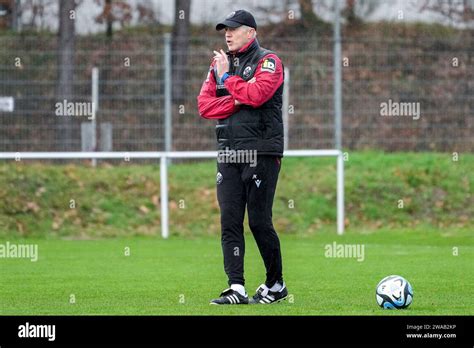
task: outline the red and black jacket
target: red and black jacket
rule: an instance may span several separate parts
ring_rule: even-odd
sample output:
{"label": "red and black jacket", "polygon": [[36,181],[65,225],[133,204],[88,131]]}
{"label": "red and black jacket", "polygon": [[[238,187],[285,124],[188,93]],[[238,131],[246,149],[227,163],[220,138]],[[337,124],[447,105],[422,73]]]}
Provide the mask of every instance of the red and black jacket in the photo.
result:
{"label": "red and black jacket", "polygon": [[[219,150],[256,150],[259,155],[270,155],[283,156],[283,127],[282,116],[283,68],[281,61],[273,52],[260,47],[256,38],[236,53],[228,53],[230,66],[227,78],[223,84],[218,82],[217,71],[212,63],[207,78],[202,87],[198,100],[199,113],[203,117],[209,119],[217,119],[216,133]],[[246,82],[255,77],[255,83]],[[243,104],[236,107],[235,100]]]}

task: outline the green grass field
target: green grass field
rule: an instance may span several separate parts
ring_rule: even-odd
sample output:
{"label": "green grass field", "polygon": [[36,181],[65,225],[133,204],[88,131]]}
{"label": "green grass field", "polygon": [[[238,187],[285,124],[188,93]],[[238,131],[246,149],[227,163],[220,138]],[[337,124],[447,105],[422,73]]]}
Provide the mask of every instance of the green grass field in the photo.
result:
{"label": "green grass field", "polygon": [[[269,306],[210,306],[207,301],[226,287],[219,238],[201,237],[194,239],[172,238],[165,240],[158,238],[138,238],[89,241],[67,240],[26,240],[25,243],[39,243],[39,258],[37,262],[23,259],[6,259],[1,261],[0,315],[61,314],[142,315],[352,315],[474,315],[474,298],[471,293],[474,286],[474,246],[472,234],[467,230],[444,232],[433,230],[405,231],[380,231],[376,233],[339,236],[329,231],[306,237],[282,236],[285,278],[291,295],[286,302]],[[380,309],[375,302],[374,293],[377,282],[389,274],[399,274],[406,277],[414,287],[414,301],[412,306],[405,310],[392,311]],[[247,290],[253,292],[264,279],[264,269],[251,235],[247,235],[246,268]],[[364,261],[348,258],[326,258],[324,246],[335,242],[340,243],[359,243],[365,245]],[[453,247],[458,247],[459,255],[453,256]],[[75,304],[70,303],[70,294],[75,295]],[[125,247],[130,248],[130,256],[125,256]]]}
{"label": "green grass field", "polygon": [[[274,224],[282,240],[284,276],[291,294],[287,302],[266,307],[244,306],[221,307],[209,306],[208,302],[227,286],[223,267],[219,233],[219,213],[215,190],[216,164],[212,161],[175,164],[169,168],[170,238],[164,241],[160,236],[159,181],[159,166],[125,162],[115,166],[58,165],[11,161],[0,163],[0,243],[38,243],[39,259],[36,263],[26,259],[0,258],[0,315],[66,314],[209,315],[237,314],[276,315],[474,315],[474,232],[474,197],[472,187],[474,180],[474,155],[460,154],[459,161],[453,161],[451,154],[354,152],[345,164],[346,235],[336,236],[336,222],[335,160],[326,158],[284,158],[274,205]],[[375,287],[381,278],[396,273],[407,278],[414,288],[414,303],[407,310],[389,311],[380,309],[375,302]],[[264,280],[264,269],[252,236],[246,231],[246,270],[247,292],[252,293]],[[325,257],[325,245],[334,243],[364,245],[364,260]],[[73,293],[76,303],[69,303]],[[125,256],[127,246],[132,255]]]}

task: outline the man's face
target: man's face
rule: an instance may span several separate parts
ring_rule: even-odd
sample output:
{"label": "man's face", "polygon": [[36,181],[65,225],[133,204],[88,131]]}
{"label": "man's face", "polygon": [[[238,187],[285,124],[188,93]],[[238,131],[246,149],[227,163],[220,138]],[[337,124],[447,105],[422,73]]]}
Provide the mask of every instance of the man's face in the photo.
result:
{"label": "man's face", "polygon": [[252,40],[253,36],[254,29],[252,28],[249,29],[245,27],[241,26],[236,28],[225,27],[225,37],[226,41],[229,51],[234,52],[238,51],[250,41]]}

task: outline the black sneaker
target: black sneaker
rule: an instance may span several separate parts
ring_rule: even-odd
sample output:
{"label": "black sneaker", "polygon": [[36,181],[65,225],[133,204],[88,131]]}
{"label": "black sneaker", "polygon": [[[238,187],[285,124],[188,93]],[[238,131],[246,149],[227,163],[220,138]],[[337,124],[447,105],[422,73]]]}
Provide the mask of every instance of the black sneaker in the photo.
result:
{"label": "black sneaker", "polygon": [[221,293],[219,298],[211,300],[210,304],[213,305],[225,305],[244,304],[248,304],[249,302],[248,296],[243,296],[238,292],[230,288],[228,288]]}
{"label": "black sneaker", "polygon": [[288,292],[285,283],[283,283],[282,288],[278,291],[274,292],[270,290],[263,284],[256,290],[256,294],[250,299],[249,304],[270,304],[279,302],[285,300],[288,295]]}

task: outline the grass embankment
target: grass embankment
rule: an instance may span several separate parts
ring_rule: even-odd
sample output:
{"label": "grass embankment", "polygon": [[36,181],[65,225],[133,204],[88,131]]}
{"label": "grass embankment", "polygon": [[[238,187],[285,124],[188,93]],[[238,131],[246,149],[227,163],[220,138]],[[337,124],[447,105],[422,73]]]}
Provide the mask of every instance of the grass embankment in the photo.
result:
{"label": "grass embankment", "polygon": [[[160,234],[160,201],[159,166],[129,163],[118,166],[103,165],[96,168],[80,165],[47,165],[24,161],[0,163],[0,237],[60,237],[87,238]],[[349,160],[345,162],[345,190],[346,222],[348,230],[368,232],[381,228],[413,227],[473,229],[474,203],[472,188],[474,181],[474,155],[462,154],[456,163],[449,154],[423,153],[400,153],[358,152],[349,154]],[[274,221],[277,231],[284,234],[312,234],[325,229],[335,230],[336,208],[336,168],[334,159],[322,158],[284,158],[274,205]],[[169,168],[170,234],[186,236],[215,235],[219,233],[219,212],[215,190],[216,166],[214,161],[196,163],[176,164]]]}

